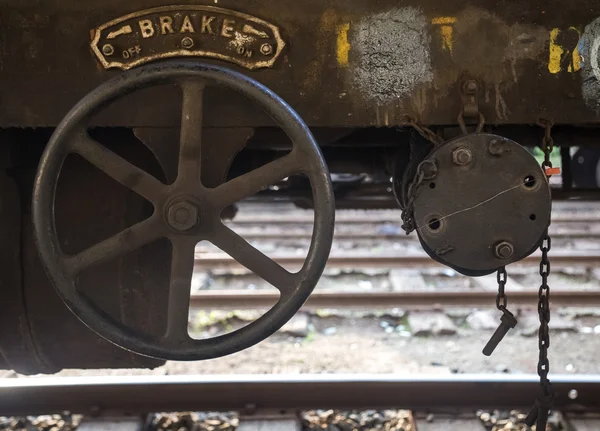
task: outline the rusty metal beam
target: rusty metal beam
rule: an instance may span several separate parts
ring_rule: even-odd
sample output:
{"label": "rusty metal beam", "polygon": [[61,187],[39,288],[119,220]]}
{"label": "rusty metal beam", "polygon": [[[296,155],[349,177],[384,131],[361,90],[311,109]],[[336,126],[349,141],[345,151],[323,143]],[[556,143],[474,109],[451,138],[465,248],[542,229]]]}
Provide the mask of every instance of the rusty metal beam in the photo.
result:
{"label": "rusty metal beam", "polygon": [[[375,308],[398,308],[414,310],[447,308],[448,307],[471,307],[482,308],[495,307],[496,292],[481,290],[454,290],[450,291],[442,290],[419,292],[385,291],[356,292],[340,291],[314,291],[302,308],[307,309],[334,308],[370,309]],[[234,290],[205,290],[194,292],[191,297],[191,307],[202,309],[264,309],[272,307],[279,300],[279,293],[274,289],[262,291]],[[552,306],[600,307],[600,292],[592,291],[580,291],[552,290]],[[537,291],[514,291],[510,293],[510,304],[515,307],[532,308],[537,307]]]}
{"label": "rusty metal beam", "polygon": [[[442,266],[424,253],[398,253],[392,254],[342,254],[330,256],[327,263],[327,268],[412,268],[437,267]],[[552,250],[552,267],[565,266],[600,266],[600,251]],[[224,253],[197,253],[195,261],[195,270],[234,269],[242,268],[240,264]],[[288,254],[271,256],[273,260],[288,269],[300,268],[303,264],[306,257]],[[540,256],[537,252],[512,265],[539,265]]]}
{"label": "rusty metal beam", "polygon": [[[528,408],[539,393],[539,379],[537,375],[472,375],[468,374],[400,377],[388,375],[356,374],[352,375],[307,375],[285,376],[272,375],[168,376],[121,376],[0,379],[0,416],[55,413],[69,411],[73,413],[94,414],[113,412],[133,414],[166,411],[244,411],[250,408],[284,410],[289,409],[293,411],[316,408],[362,409],[375,408],[401,408],[417,410],[495,408],[503,409]],[[553,407],[565,411],[600,411],[600,375],[552,375],[552,382],[557,395]],[[577,391],[576,400],[568,397],[573,389]]]}
{"label": "rusty metal beam", "polygon": [[[461,107],[460,88],[465,77],[479,80],[479,108],[489,124],[534,124],[538,117],[552,118],[558,124],[593,124],[598,122],[596,99],[598,92],[592,52],[599,11],[596,3],[588,0],[511,2],[447,0],[441,8],[438,0],[422,0],[399,4],[396,0],[325,2],[321,0],[283,1],[254,0],[243,2],[226,1],[217,5],[229,11],[214,14],[215,36],[198,31],[200,16],[189,13],[196,31],[192,36],[197,46],[218,44],[228,66],[250,73],[288,101],[310,126],[397,126],[405,123],[407,115],[418,118],[425,124],[454,124]],[[82,11],[81,1],[54,1],[40,2],[9,0],[0,4],[0,24],[4,32],[0,40],[1,82],[8,83],[0,88],[0,126],[53,126],[87,92],[119,71],[105,70],[90,47],[90,30],[97,37],[107,34],[97,30],[104,23],[145,9],[173,4],[163,0],[93,1]],[[228,54],[228,30],[223,31],[223,16],[239,16],[240,11],[278,27],[287,47],[270,69],[258,69],[251,72]],[[133,33],[112,40],[106,55],[114,62],[145,57],[150,52],[168,56],[181,40],[182,17],[187,15],[180,7],[166,6],[163,14],[173,20],[173,34],[158,34],[158,27],[142,38],[138,21],[148,16],[143,12],[126,21]],[[111,108],[96,124],[119,126],[173,127],[179,123],[176,95],[166,91],[133,96],[131,102]],[[261,113],[230,93],[217,92],[209,96],[211,109],[206,112],[206,124],[217,127],[269,125]],[[50,32],[51,27],[63,27],[63,21],[70,23],[66,32]],[[580,51],[574,51],[581,37]],[[239,27],[243,20],[232,20]]]}

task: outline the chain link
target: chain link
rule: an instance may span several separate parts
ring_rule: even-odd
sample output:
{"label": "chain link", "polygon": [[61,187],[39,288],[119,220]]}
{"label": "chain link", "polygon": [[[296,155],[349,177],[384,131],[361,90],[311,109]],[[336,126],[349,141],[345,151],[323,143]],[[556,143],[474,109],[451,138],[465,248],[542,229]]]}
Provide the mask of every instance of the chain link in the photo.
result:
{"label": "chain link", "polygon": [[552,163],[550,159],[550,156],[554,148],[554,142],[551,133],[553,125],[552,121],[540,118],[537,122],[538,126],[543,127],[545,132],[540,147],[544,154],[544,160],[542,163],[542,167],[544,170],[552,167]]}
{"label": "chain link", "polygon": [[417,195],[418,188],[422,184],[424,180],[433,178],[437,173],[437,167],[434,160],[424,159],[417,167],[417,171],[413,180],[408,188],[407,195],[408,197],[406,206],[402,211],[401,216],[403,223],[402,228],[408,236],[415,228],[414,215],[414,205]]}
{"label": "chain link", "polygon": [[409,117],[406,117],[406,121],[400,124],[405,127],[412,127],[416,131],[424,138],[430,142],[436,147],[444,143],[444,139],[440,136],[439,136],[434,132],[430,129],[425,126],[421,125],[415,120]]}
{"label": "chain link", "polygon": [[[463,135],[467,135],[468,133],[467,127],[464,119],[464,115],[462,110],[458,113],[457,121]],[[474,133],[481,133],[485,124],[485,118],[483,114],[479,113],[477,119],[477,124],[475,128]]]}
{"label": "chain link", "polygon": [[506,310],[508,304],[507,297],[505,294],[505,288],[507,280],[507,273],[505,267],[501,267],[497,272],[498,292],[496,299],[496,307],[501,311]]}
{"label": "chain link", "polygon": [[[540,384],[542,388],[543,395],[538,398],[532,410],[526,418],[527,425],[531,426],[536,422],[536,429],[545,430],[547,423],[548,413],[552,406],[555,393],[551,383],[548,377],[550,366],[548,356],[548,350],[550,346],[549,326],[550,318],[550,287],[548,284],[548,278],[550,273],[551,267],[548,255],[551,248],[551,239],[546,229],[540,248],[542,255],[539,272],[541,279],[541,284],[538,293],[538,312],[540,324],[538,335],[539,361],[538,361],[537,372],[540,378]],[[541,165],[544,170],[552,167],[550,157],[554,144],[551,134],[552,122],[546,120],[540,119],[537,124],[544,128],[545,132],[542,141],[541,147],[544,152],[544,160]]]}
{"label": "chain link", "polygon": [[[407,192],[407,197],[406,206],[403,208],[401,216],[403,223],[402,228],[408,236],[415,229],[414,214],[414,205],[417,195],[417,190],[424,180],[434,178],[437,174],[437,167],[434,161],[425,159],[418,165],[414,179],[409,185]],[[435,147],[440,146],[444,142],[443,138],[425,126],[418,124],[417,121],[407,116],[406,121],[400,125],[407,127],[411,127],[420,134],[423,138],[432,143]]]}
{"label": "chain link", "polygon": [[548,284],[548,277],[550,273],[550,262],[548,257],[548,253],[551,248],[551,240],[547,232],[540,248],[542,254],[542,258],[540,264],[540,273],[542,280],[538,293],[539,295],[538,310],[540,325],[539,334],[539,352],[538,373],[545,397],[553,397],[554,393],[552,386],[548,378],[549,369],[548,350],[550,346],[549,332],[550,312],[549,299],[550,301],[550,288]]}

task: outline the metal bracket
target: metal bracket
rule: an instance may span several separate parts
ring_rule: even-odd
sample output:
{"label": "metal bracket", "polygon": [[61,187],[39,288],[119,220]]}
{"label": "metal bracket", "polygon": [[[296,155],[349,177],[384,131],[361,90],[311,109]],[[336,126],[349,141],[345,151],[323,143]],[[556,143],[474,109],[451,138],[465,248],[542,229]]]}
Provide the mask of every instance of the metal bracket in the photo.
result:
{"label": "metal bracket", "polygon": [[461,87],[462,106],[457,119],[459,125],[464,136],[468,133],[465,122],[465,117],[476,119],[476,125],[475,133],[479,133],[482,131],[485,119],[481,112],[479,112],[478,102],[479,84],[475,79],[469,79],[462,82]]}
{"label": "metal bracket", "polygon": [[462,110],[462,116],[468,118],[478,118],[479,114],[478,101],[479,85],[477,81],[473,79],[470,79],[463,82],[461,86]]}

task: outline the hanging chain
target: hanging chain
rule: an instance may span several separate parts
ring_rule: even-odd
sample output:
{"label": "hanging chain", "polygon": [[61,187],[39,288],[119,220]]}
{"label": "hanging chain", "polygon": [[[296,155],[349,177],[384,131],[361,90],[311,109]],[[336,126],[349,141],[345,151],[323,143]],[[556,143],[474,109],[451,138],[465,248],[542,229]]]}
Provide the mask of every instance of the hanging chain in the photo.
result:
{"label": "hanging chain", "polygon": [[[414,214],[414,205],[417,195],[418,189],[423,181],[435,178],[437,174],[437,166],[433,160],[425,159],[419,163],[413,181],[409,184],[407,192],[407,200],[406,205],[402,210],[401,216],[403,223],[402,228],[408,236],[415,229]],[[444,142],[443,138],[425,126],[418,124],[417,121],[407,116],[407,120],[401,125],[411,127],[416,131],[424,138],[430,142],[436,147],[440,146]]]}
{"label": "hanging chain", "polygon": [[507,273],[505,267],[503,267],[497,270],[498,293],[496,299],[496,306],[498,310],[502,311],[507,308],[507,298],[505,294],[505,288],[507,280]]}
{"label": "hanging chain", "polygon": [[505,292],[505,288],[507,281],[507,273],[505,267],[501,267],[497,272],[498,292],[496,299],[496,306],[502,313],[500,324],[484,348],[482,352],[485,356],[490,356],[508,332],[508,331],[516,326],[518,322],[514,315],[507,309],[508,301]]}
{"label": "hanging chain", "polygon": [[436,147],[444,143],[444,139],[440,136],[439,136],[433,131],[425,126],[420,124],[415,120],[409,117],[406,117],[406,121],[402,122],[400,126],[407,127],[412,127],[416,131],[424,138],[430,142]]}
{"label": "hanging chain", "polygon": [[418,165],[416,174],[413,180],[408,187],[407,195],[408,197],[406,207],[402,210],[401,217],[403,222],[402,227],[408,236],[415,228],[414,215],[414,204],[416,199],[419,186],[426,180],[434,178],[437,174],[437,167],[434,160],[425,159]]}
{"label": "hanging chain", "polygon": [[540,264],[540,273],[542,281],[538,294],[539,294],[538,311],[540,323],[539,338],[539,354],[538,373],[542,387],[545,396],[549,396],[553,395],[553,391],[552,386],[548,378],[549,369],[548,350],[550,346],[549,332],[550,312],[549,302],[550,296],[550,288],[548,284],[548,277],[550,273],[550,263],[548,257],[548,253],[551,248],[551,240],[547,232],[540,248],[542,253],[542,258]]}
{"label": "hanging chain", "polygon": [[[536,429],[542,431],[546,429],[549,413],[554,397],[554,391],[551,383],[548,377],[549,369],[548,350],[550,346],[549,327],[550,317],[550,308],[549,304],[550,296],[550,288],[548,284],[548,277],[550,273],[550,262],[548,256],[551,246],[551,240],[547,230],[540,248],[542,255],[540,267],[541,284],[538,293],[538,310],[540,325],[538,336],[539,356],[537,371],[540,378],[540,384],[542,388],[542,396],[538,398],[533,409],[526,418],[527,425],[531,426],[536,422]],[[539,120],[538,124],[546,130],[542,141],[541,148],[544,153],[544,160],[541,167],[548,173],[552,166],[550,156],[554,146],[553,140],[551,134],[552,122],[545,120]]]}
{"label": "hanging chain", "polygon": [[552,163],[550,159],[550,156],[554,148],[554,142],[551,133],[553,125],[553,122],[548,120],[542,119],[538,119],[537,123],[540,127],[544,128],[544,136],[542,139],[541,148],[544,153],[544,160],[541,165],[544,170],[548,168],[553,168]]}

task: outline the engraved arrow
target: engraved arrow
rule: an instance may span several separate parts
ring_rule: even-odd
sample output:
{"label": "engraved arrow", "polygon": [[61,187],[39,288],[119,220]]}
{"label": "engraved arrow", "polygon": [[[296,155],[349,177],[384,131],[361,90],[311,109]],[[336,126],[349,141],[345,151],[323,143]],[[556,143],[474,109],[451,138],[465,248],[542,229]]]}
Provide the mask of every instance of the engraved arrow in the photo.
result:
{"label": "engraved arrow", "polygon": [[242,29],[243,33],[255,35],[261,37],[259,38],[268,39],[269,35],[265,32],[258,30],[255,28],[247,24],[245,24]]}
{"label": "engraved arrow", "polygon": [[121,35],[128,34],[132,33],[132,29],[130,25],[126,25],[121,28],[121,29],[111,32],[107,35],[107,39],[113,39]]}

